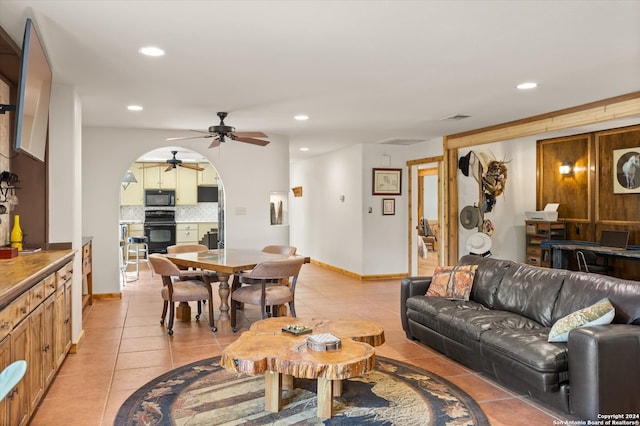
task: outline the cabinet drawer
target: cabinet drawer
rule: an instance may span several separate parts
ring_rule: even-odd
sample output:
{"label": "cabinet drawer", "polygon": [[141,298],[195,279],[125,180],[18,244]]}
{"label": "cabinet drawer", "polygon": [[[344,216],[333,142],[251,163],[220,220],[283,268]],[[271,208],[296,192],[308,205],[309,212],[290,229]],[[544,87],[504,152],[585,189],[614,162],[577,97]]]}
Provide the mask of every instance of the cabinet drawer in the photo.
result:
{"label": "cabinet drawer", "polygon": [[542,249],[538,247],[527,247],[526,253],[527,257],[531,256],[540,258],[542,254]]}
{"label": "cabinet drawer", "polygon": [[179,243],[193,243],[198,241],[198,235],[197,230],[187,230],[185,231],[177,231],[176,236],[176,242]]}
{"label": "cabinet drawer", "polygon": [[32,311],[39,305],[44,301],[45,295],[45,281],[43,280],[31,289],[29,293],[30,297],[29,298],[29,310]]}
{"label": "cabinet drawer", "polygon": [[13,304],[11,304],[0,311],[0,339],[6,337],[12,331],[14,323],[14,319],[15,315],[14,316],[15,309]]}
{"label": "cabinet drawer", "polygon": [[541,266],[541,261],[540,257],[532,256],[527,256],[527,264],[535,266]]}
{"label": "cabinet drawer", "polygon": [[56,272],[56,285],[59,286],[63,285],[66,281],[72,278],[73,272],[73,263],[69,262],[61,268]]}
{"label": "cabinet drawer", "polygon": [[44,284],[44,286],[45,298],[54,293],[56,288],[56,274],[51,274],[51,275],[47,277],[43,280]]}
{"label": "cabinet drawer", "polygon": [[10,304],[14,307],[14,324],[17,324],[25,318],[29,314],[30,310],[29,311],[30,305],[30,292],[25,292],[17,299]]}

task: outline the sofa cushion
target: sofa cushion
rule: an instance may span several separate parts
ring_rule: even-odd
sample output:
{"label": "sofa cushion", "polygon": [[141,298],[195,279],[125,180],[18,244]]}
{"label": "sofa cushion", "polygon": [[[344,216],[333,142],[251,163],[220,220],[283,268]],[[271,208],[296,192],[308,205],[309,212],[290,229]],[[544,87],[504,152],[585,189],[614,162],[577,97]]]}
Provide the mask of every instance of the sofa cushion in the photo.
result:
{"label": "sofa cushion", "polygon": [[506,272],[510,268],[517,264],[509,260],[486,258],[475,255],[465,255],[458,262],[459,265],[480,265],[474,276],[474,283],[471,290],[470,300],[480,303],[489,308],[493,308],[494,304],[494,297],[498,287]]}
{"label": "sofa cushion", "polygon": [[427,296],[438,297],[442,297],[457,300],[468,300],[474,279],[474,274],[479,265],[458,265],[454,266],[436,266],[431,283],[426,293]]}
{"label": "sofa cushion", "polygon": [[640,325],[640,286],[640,282],[627,280],[596,274],[573,272],[565,278],[553,314],[553,322],[578,310],[591,305],[604,298],[608,298],[615,309],[615,315],[613,323],[624,324],[633,324]]}
{"label": "sofa cushion", "polygon": [[549,333],[548,342],[567,342],[569,332],[576,328],[588,326],[603,325],[611,323],[615,315],[615,309],[606,297],[595,304],[572,313],[558,320],[552,327]]}
{"label": "sofa cushion", "polygon": [[517,313],[533,320],[546,327],[550,327],[553,323],[553,312],[557,297],[565,277],[570,273],[568,271],[538,267],[522,264],[517,264],[506,272],[504,277],[499,286],[495,297],[494,308]]}
{"label": "sofa cushion", "polygon": [[529,329],[517,328],[497,328],[484,332],[481,337],[481,343],[492,351],[498,352],[504,356],[524,364],[533,369],[542,373],[560,373],[568,371],[568,360],[567,345],[563,343],[547,343],[549,329],[544,327],[538,327]]}
{"label": "sofa cushion", "polygon": [[475,303],[471,304],[458,304],[452,309],[440,312],[437,317],[441,332],[449,337],[454,339],[458,336],[463,335],[471,338],[475,340],[480,340],[482,333],[494,329],[541,329],[540,325],[531,320],[517,314],[505,311],[489,310],[482,305]]}

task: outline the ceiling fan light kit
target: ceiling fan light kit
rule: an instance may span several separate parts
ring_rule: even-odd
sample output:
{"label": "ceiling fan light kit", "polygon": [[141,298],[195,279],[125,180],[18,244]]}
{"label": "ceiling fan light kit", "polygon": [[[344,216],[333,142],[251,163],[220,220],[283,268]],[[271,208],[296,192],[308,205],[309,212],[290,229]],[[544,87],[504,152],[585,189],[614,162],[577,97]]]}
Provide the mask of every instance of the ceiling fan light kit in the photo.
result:
{"label": "ceiling fan light kit", "polygon": [[167,138],[166,141],[170,141],[201,138],[213,138],[212,142],[209,146],[210,149],[218,146],[227,138],[232,140],[261,146],[265,146],[269,144],[269,141],[256,138],[268,138],[268,136],[262,132],[237,132],[233,126],[229,126],[224,123],[224,119],[227,117],[228,113],[224,112],[218,112],[217,114],[220,119],[220,124],[211,126],[208,129],[208,133],[196,130],[197,132],[206,133],[203,135],[188,137],[179,137]]}

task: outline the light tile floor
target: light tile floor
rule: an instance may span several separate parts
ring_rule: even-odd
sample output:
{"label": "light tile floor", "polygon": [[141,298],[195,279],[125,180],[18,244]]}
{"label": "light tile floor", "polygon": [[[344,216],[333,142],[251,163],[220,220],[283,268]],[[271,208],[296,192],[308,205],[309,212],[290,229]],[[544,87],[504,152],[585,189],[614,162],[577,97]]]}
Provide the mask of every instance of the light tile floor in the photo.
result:
{"label": "light tile floor", "polygon": [[[69,354],[32,420],[31,425],[84,426],[113,425],[119,407],[132,392],[150,380],[174,368],[200,359],[217,355],[259,316],[257,308],[248,304],[243,312],[239,311],[239,329],[236,335],[210,332],[205,311],[200,321],[176,322],[174,336],[168,336],[164,327],[159,324],[161,309],[160,287],[162,282],[158,276],[152,278],[149,270],[143,270],[138,281],[126,283],[122,299],[98,300],[83,313],[84,340],[77,354]],[[364,319],[378,322],[384,327],[386,343],[375,350],[378,354],[418,366],[444,377],[462,388],[477,401],[493,425],[553,425],[555,420],[566,420],[562,415],[543,408],[523,396],[517,395],[423,345],[407,340],[401,326],[399,314],[399,280],[373,281],[360,281],[309,263],[303,266],[296,293],[296,310],[299,317]],[[197,311],[193,305],[192,317]],[[217,300],[214,309],[220,308]]]}

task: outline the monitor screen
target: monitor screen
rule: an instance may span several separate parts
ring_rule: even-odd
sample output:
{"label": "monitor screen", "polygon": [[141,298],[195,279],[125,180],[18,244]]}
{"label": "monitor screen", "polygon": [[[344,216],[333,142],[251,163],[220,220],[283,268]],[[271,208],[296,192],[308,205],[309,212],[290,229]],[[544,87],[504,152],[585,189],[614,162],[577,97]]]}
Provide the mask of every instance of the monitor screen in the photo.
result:
{"label": "monitor screen", "polygon": [[52,71],[32,20],[28,18],[26,24],[22,50],[22,55],[16,113],[15,150],[21,152],[41,161],[45,161],[49,112],[49,107],[52,79]]}

